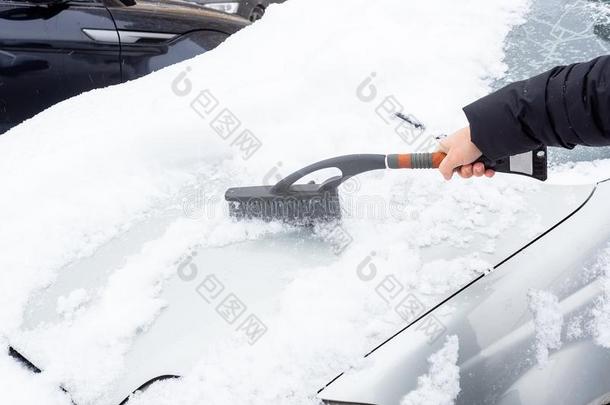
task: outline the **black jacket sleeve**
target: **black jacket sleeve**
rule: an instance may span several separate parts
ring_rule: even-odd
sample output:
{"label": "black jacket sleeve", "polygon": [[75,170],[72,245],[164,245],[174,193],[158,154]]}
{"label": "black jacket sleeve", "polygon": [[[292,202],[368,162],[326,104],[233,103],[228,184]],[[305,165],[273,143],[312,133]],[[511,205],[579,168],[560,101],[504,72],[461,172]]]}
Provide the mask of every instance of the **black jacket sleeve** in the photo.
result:
{"label": "black jacket sleeve", "polygon": [[572,148],[577,144],[591,146],[605,146],[610,144],[610,56],[603,56],[589,62],[557,67],[549,71],[524,81],[513,83],[465,107],[464,111],[470,124],[472,141],[476,144],[486,157],[493,160],[528,151],[542,145]]}

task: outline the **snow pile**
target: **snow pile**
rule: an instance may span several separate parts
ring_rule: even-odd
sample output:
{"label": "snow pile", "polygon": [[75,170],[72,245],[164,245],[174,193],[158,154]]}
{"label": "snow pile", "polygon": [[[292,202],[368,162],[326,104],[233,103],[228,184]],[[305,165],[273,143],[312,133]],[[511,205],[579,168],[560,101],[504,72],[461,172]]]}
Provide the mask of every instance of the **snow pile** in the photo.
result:
{"label": "snow pile", "polygon": [[459,367],[457,366],[459,346],[458,336],[448,336],[442,349],[430,356],[428,360],[430,367],[428,374],[418,377],[418,387],[413,391],[406,395],[401,401],[401,405],[452,405],[460,392],[460,386]]}
{"label": "snow pile", "polygon": [[[594,284],[599,287],[599,294],[596,294],[595,298],[588,302],[586,307],[581,310],[571,314],[565,319],[566,329],[566,338],[570,341],[585,339],[595,341],[595,343],[603,347],[610,348],[610,246],[606,245],[595,256],[591,258],[591,263],[586,265],[581,271],[578,282],[584,286]],[[574,282],[568,279],[564,282],[569,283]]]}
{"label": "snow pile", "polygon": [[600,261],[602,265],[603,273],[601,276],[602,293],[592,311],[593,318],[592,327],[593,335],[597,344],[610,349],[610,247],[600,256]]}
{"label": "snow pile", "polygon": [[69,320],[73,319],[76,314],[82,312],[83,307],[91,298],[86,290],[81,288],[73,291],[67,296],[62,296],[58,298],[57,303],[57,313],[62,316],[66,319]]}
{"label": "snow pile", "polygon": [[536,358],[540,366],[543,367],[548,363],[549,351],[561,348],[561,335],[563,324],[563,317],[557,297],[550,292],[539,290],[530,290],[528,294],[529,308],[532,314],[535,330],[536,341],[535,345],[536,353]]}
{"label": "snow pile", "polygon": [[584,314],[582,314],[571,317],[567,323],[566,330],[566,337],[568,341],[572,341],[580,339],[585,336],[584,321]]}

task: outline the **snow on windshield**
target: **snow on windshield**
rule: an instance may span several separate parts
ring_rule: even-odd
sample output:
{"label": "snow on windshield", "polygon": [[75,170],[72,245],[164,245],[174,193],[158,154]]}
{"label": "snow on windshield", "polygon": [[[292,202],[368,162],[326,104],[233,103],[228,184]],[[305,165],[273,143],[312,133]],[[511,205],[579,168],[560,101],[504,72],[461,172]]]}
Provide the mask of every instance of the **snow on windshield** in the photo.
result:
{"label": "snow on windshield", "polygon": [[[382,153],[422,150],[433,145],[397,132],[393,113],[400,107],[426,125],[430,135],[447,132],[466,124],[460,107],[489,92],[493,82],[505,73],[503,46],[511,27],[524,21],[526,0],[431,1],[417,2],[400,0],[366,1],[291,0],[280,6],[272,6],[263,20],[239,32],[214,51],[123,85],[90,92],[57,105],[0,137],[0,181],[5,197],[0,202],[0,335],[16,335],[32,293],[51,284],[63,267],[95,254],[102,246],[140,223],[184,205],[185,192],[199,190],[207,215],[178,217],[163,235],[120,264],[95,294],[77,292],[61,301],[62,323],[21,337],[41,345],[38,356],[48,362],[45,376],[24,383],[24,389],[44,391],[62,383],[81,404],[104,404],[108,386],[121,376],[124,356],[136,335],[149,326],[167,303],[157,298],[164,283],[190,249],[203,246],[222,246],[271,234],[281,236],[291,232],[282,226],[255,223],[237,224],[228,220],[222,199],[226,187],[265,184],[300,167],[323,158],[350,153]],[[354,270],[374,252],[376,260],[398,274],[401,282],[430,299],[454,291],[489,265],[471,252],[424,267],[418,254],[419,247],[443,244],[463,249],[474,232],[495,238],[524,206],[518,192],[534,187],[526,181],[500,176],[495,182],[460,181],[445,185],[437,173],[422,173],[364,175],[350,185],[355,196],[382,196],[381,201],[408,200],[408,206],[400,219],[384,210],[348,218],[343,225],[354,243],[342,247],[330,265],[290,270],[298,276],[280,294],[281,310],[269,314],[269,335],[253,349],[233,341],[211,346],[184,380],[159,383],[134,399],[133,404],[190,403],[315,404],[315,392],[339,371],[356,365],[362,354],[404,322],[357,277]],[[11,391],[0,390],[2,403],[14,403]],[[494,212],[495,223],[485,222],[480,214]],[[0,375],[13,373],[2,358]],[[58,394],[55,403],[70,403]],[[324,10],[311,18],[311,9]],[[10,380],[20,385],[20,374]]]}

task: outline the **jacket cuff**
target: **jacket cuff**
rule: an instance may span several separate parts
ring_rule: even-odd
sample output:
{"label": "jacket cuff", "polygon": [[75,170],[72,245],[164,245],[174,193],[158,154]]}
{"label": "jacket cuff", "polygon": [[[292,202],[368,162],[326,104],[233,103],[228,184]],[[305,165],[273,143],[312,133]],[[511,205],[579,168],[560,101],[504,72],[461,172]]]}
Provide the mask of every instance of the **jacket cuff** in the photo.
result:
{"label": "jacket cuff", "polygon": [[470,124],[471,140],[481,151],[485,157],[491,160],[496,160],[535,149],[540,143],[526,134],[519,121],[519,98],[523,88],[523,82],[518,82],[510,85],[475,102],[463,108],[465,114]]}

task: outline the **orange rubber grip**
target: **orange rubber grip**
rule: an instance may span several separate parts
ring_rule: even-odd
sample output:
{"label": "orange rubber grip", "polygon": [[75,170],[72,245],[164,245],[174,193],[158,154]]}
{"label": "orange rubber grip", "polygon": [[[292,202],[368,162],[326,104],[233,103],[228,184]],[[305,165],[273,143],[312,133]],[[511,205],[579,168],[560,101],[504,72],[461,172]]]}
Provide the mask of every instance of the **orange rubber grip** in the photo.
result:
{"label": "orange rubber grip", "polygon": [[438,168],[446,156],[446,154],[442,152],[435,152],[433,153],[416,153],[406,154],[388,155],[388,167],[398,169],[425,169]]}

